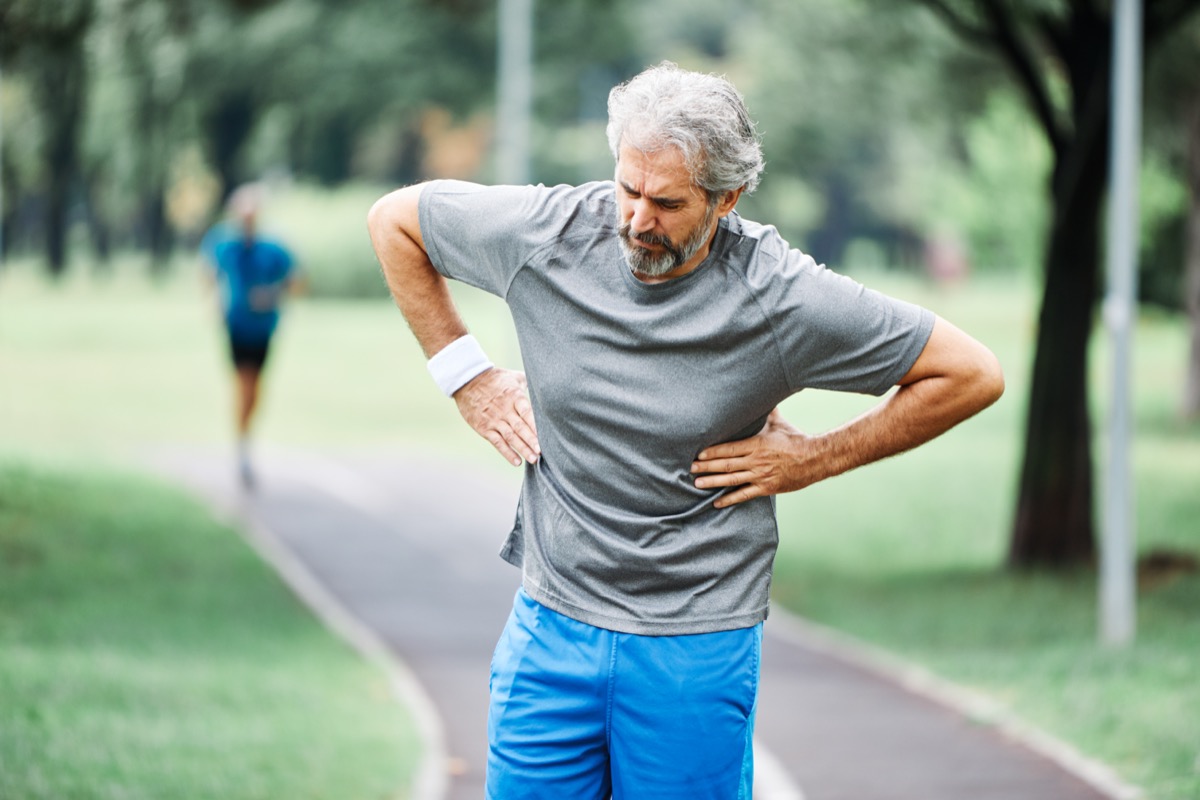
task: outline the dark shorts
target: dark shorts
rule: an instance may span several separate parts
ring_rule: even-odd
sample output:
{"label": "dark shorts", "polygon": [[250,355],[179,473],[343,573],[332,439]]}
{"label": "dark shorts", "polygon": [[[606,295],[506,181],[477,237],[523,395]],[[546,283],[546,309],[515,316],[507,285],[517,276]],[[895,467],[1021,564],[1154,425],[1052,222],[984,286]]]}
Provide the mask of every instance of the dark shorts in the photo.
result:
{"label": "dark shorts", "polygon": [[229,339],[229,345],[231,358],[234,365],[239,368],[248,367],[261,370],[265,364],[269,351],[270,339],[258,339],[252,340],[240,339],[230,334]]}

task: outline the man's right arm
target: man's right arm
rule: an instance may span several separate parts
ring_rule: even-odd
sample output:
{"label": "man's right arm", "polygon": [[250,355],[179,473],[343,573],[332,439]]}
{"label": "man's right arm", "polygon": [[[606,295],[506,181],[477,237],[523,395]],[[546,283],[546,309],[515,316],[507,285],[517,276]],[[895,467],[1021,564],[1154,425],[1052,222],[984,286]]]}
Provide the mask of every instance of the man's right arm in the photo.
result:
{"label": "man's right arm", "polygon": [[447,282],[434,268],[426,252],[419,224],[418,205],[423,183],[394,191],[375,202],[368,215],[368,226],[372,242],[390,291],[428,359],[453,341],[467,334],[467,329],[452,300]]}
{"label": "man's right arm", "polygon": [[[434,267],[427,254],[419,222],[419,201],[425,183],[398,189],[378,200],[368,213],[368,226],[372,242],[391,294],[427,358],[431,358],[468,331],[453,301],[447,281]],[[514,465],[519,465],[522,458],[533,463],[540,454],[532,412],[526,392],[524,374],[492,367],[457,389],[453,396],[464,419]]]}

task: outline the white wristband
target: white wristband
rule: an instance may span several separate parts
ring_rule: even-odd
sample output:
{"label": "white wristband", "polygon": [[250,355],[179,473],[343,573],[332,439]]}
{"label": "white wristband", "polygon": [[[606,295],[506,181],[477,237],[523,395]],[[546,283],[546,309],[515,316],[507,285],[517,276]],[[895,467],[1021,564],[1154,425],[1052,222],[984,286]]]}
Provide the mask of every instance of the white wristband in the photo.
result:
{"label": "white wristband", "polygon": [[427,367],[434,380],[445,395],[450,397],[473,378],[494,366],[473,336],[465,335],[452,342],[429,359]]}

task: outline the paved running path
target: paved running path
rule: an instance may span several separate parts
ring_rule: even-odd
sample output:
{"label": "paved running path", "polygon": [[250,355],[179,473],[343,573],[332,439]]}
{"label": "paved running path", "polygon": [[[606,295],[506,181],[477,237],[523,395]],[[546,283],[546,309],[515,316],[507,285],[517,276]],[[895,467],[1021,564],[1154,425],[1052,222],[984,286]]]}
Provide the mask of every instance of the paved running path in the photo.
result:
{"label": "paved running path", "polygon": [[[410,669],[437,710],[447,761],[443,800],[482,799],[488,673],[491,650],[510,609],[520,574],[496,556],[515,509],[518,476],[474,471],[452,463],[406,453],[338,455],[269,451],[260,460],[260,486],[249,496],[236,489],[230,456],[222,452],[152,453],[149,461],[163,475],[188,486],[220,511],[266,531],[296,558],[339,603]],[[766,623],[757,736],[756,800],[1098,800],[1129,795],[1102,772],[1090,782],[1005,735],[997,726],[980,723],[832,650],[801,623],[779,613]]]}

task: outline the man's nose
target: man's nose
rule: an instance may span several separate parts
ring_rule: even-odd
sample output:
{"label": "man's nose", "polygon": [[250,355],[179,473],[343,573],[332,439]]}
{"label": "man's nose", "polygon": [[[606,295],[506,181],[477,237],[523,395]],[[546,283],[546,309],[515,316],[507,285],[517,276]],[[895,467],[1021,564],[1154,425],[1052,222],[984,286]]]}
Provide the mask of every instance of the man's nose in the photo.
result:
{"label": "man's nose", "polygon": [[630,228],[632,233],[637,234],[648,233],[654,229],[656,222],[653,206],[642,198],[634,201],[632,205],[632,211],[630,219]]}

